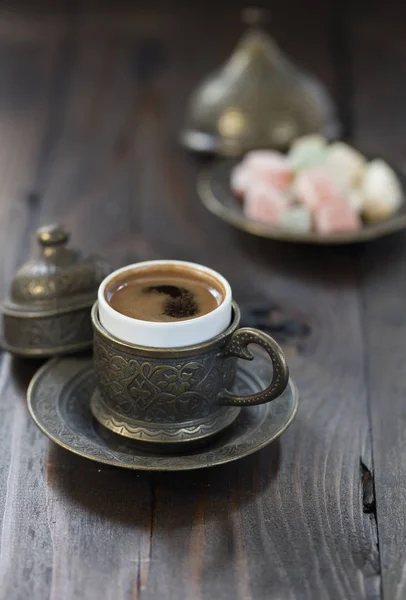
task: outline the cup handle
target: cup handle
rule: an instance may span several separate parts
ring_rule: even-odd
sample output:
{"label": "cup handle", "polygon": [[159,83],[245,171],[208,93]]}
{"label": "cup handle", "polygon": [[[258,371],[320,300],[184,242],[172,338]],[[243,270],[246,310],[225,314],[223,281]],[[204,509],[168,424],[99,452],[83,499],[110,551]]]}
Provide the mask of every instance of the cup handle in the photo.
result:
{"label": "cup handle", "polygon": [[239,407],[257,405],[269,402],[275,399],[282,394],[286,387],[289,379],[289,371],[283,351],[273,338],[266,334],[256,329],[250,328],[241,328],[234,333],[231,338],[225,352],[227,356],[233,356],[252,361],[254,357],[248,348],[248,344],[253,343],[257,344],[264,348],[268,354],[272,362],[273,368],[273,375],[272,380],[268,387],[262,391],[252,395],[240,396],[234,394],[228,390],[223,390],[219,395],[219,402],[226,405],[241,406]]}

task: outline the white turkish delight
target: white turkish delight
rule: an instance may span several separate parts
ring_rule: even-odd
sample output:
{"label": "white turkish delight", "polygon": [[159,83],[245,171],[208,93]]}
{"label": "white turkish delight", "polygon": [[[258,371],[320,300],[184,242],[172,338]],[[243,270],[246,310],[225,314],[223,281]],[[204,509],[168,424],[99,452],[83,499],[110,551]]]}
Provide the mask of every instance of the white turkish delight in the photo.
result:
{"label": "white turkish delight", "polygon": [[334,142],[326,149],[326,167],[343,190],[343,191],[359,184],[362,180],[366,164],[366,159],[362,154],[344,142]]}
{"label": "white turkish delight", "polygon": [[248,170],[242,162],[233,168],[231,172],[230,179],[230,185],[233,192],[238,196],[244,196],[247,192],[252,178]]}
{"label": "white turkish delight", "polygon": [[362,190],[364,195],[363,215],[367,220],[372,222],[382,220],[388,218],[398,210],[403,201],[403,194],[401,185],[394,171],[386,162],[381,159],[375,159],[367,165],[364,177]]}
{"label": "white turkish delight", "polygon": [[345,197],[351,207],[357,214],[361,214],[363,210],[364,204],[364,195],[362,190],[358,188],[353,188],[348,190]]}

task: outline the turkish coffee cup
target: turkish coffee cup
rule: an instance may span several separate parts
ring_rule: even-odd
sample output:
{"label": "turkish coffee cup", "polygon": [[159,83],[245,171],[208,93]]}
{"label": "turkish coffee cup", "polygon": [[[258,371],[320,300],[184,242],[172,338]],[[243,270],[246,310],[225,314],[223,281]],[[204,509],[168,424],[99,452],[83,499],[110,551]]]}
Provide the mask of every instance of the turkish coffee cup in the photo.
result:
{"label": "turkish coffee cup", "polygon": [[[107,276],[99,287],[98,298],[92,310],[92,321],[94,332],[94,362],[97,386],[91,400],[91,409],[94,416],[103,426],[115,433],[148,444],[150,448],[175,450],[181,445],[189,447],[195,443],[207,441],[233,423],[242,408],[272,401],[283,392],[288,382],[289,372],[285,357],[280,347],[269,335],[252,328],[240,328],[240,311],[232,296],[231,287],[225,278],[213,270],[198,264],[180,261],[166,260],[142,262],[124,267]],[[236,395],[233,391],[238,359],[253,360],[249,346],[258,343],[267,353],[273,365],[272,381],[263,391],[247,396]]]}

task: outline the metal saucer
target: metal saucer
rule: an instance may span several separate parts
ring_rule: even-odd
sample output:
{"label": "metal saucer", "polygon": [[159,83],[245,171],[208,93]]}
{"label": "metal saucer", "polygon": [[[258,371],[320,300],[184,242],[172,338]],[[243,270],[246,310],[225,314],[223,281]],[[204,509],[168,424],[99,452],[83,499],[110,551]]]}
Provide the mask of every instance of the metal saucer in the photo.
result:
{"label": "metal saucer", "polygon": [[[138,470],[176,471],[203,468],[223,464],[239,459],[259,450],[279,437],[291,423],[297,411],[298,395],[295,385],[291,379],[286,389],[280,397],[270,403],[243,409],[235,422],[224,432],[209,444],[194,452],[163,454],[147,452],[134,442],[106,430],[93,419],[90,409],[90,398],[95,388],[95,379],[91,357],[52,359],[38,371],[31,382],[28,391],[28,408],[33,419],[42,432],[57,444],[74,453],[94,461],[120,467]],[[241,361],[237,375],[236,390],[238,394],[254,393],[264,388],[270,377],[270,361],[257,351],[253,362]]]}
{"label": "metal saucer", "polygon": [[[200,198],[207,209],[221,219],[237,228],[259,237],[288,242],[326,245],[358,243],[376,239],[396,232],[406,228],[406,200],[396,214],[385,220],[371,224],[364,225],[359,231],[326,235],[321,235],[313,232],[309,233],[295,233],[271,227],[263,223],[252,220],[246,218],[243,212],[242,202],[234,195],[230,187],[230,176],[232,168],[238,161],[229,159],[216,162],[210,169],[202,173],[198,181],[197,187]],[[406,179],[404,174],[395,169],[405,189]]]}

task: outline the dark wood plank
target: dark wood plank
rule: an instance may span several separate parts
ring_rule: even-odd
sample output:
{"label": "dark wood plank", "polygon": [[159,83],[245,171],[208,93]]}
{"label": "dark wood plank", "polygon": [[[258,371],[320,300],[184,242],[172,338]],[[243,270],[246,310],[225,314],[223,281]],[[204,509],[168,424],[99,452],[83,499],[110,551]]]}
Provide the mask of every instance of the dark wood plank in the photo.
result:
{"label": "dark wood plank", "polygon": [[[376,598],[379,594],[379,570],[374,519],[364,512],[365,473],[372,469],[364,371],[364,349],[355,257],[346,250],[319,251],[258,242],[230,230],[205,211],[197,199],[194,180],[201,165],[176,146],[176,135],[182,122],[185,97],[196,81],[228,53],[241,27],[237,17],[213,8],[190,9],[179,3],[178,8],[164,7],[158,13],[147,5],[134,12],[81,5],[71,13],[53,15],[56,39],[63,39],[54,84],[42,82],[40,94],[54,93],[53,107],[42,106],[47,120],[30,125],[48,133],[36,156],[37,169],[32,185],[40,190],[41,198],[23,232],[32,232],[38,221],[62,220],[72,231],[75,244],[109,255],[114,266],[141,259],[171,257],[200,261],[219,270],[229,279],[239,301],[259,300],[278,305],[287,326],[281,336],[302,395],[298,418],[279,443],[240,463],[197,473],[162,475],[128,473],[83,461],[51,445],[28,420],[23,400],[26,383],[33,369],[6,359],[3,364],[4,416],[0,429],[6,454],[0,465],[3,519],[0,571],[4,576],[0,599],[19,600],[22,596],[63,600],[74,598],[128,600],[235,598],[261,600],[272,598]],[[275,29],[301,63],[332,80],[328,54],[319,50],[327,42],[323,23],[301,8],[301,19],[310,25],[308,53],[296,38],[288,40],[289,6],[276,20]],[[17,253],[23,229],[14,232],[11,271],[26,251]],[[1,225],[7,231],[10,217]],[[48,49],[47,37],[40,49]]]}
{"label": "dark wood plank", "polygon": [[[404,598],[406,593],[406,580],[405,576],[406,554],[403,535],[406,526],[405,515],[406,490],[405,409],[406,377],[404,367],[404,358],[406,350],[406,324],[404,306],[406,287],[406,236],[401,234],[365,248],[361,260],[362,289],[364,312],[364,327],[366,338],[366,363],[371,415],[376,501],[376,506],[370,508],[376,512],[379,535],[379,548],[381,558],[383,597],[390,600]],[[357,141],[374,154],[388,156],[403,168],[406,154],[405,130],[406,126],[404,111],[406,78],[404,68],[404,24],[406,17],[405,7],[393,1],[384,6],[377,3],[366,5],[355,22],[356,46],[355,62],[356,70]]]}
{"label": "dark wood plank", "polygon": [[[38,204],[37,186],[39,179],[38,170],[44,150],[47,125],[52,108],[53,89],[64,25],[56,20],[49,27],[49,22],[37,23],[32,29],[20,16],[0,13],[0,79],[2,83],[0,97],[0,239],[2,259],[0,277],[1,295],[3,296],[17,266],[29,257],[30,235],[35,227]],[[1,407],[0,428],[1,450],[0,473],[0,512],[1,534],[0,557],[1,597],[45,597],[52,572],[52,544],[45,508],[46,500],[46,488],[44,484],[44,450],[47,446],[39,432],[32,428],[25,406],[26,387],[37,366],[3,355],[0,370]]]}

